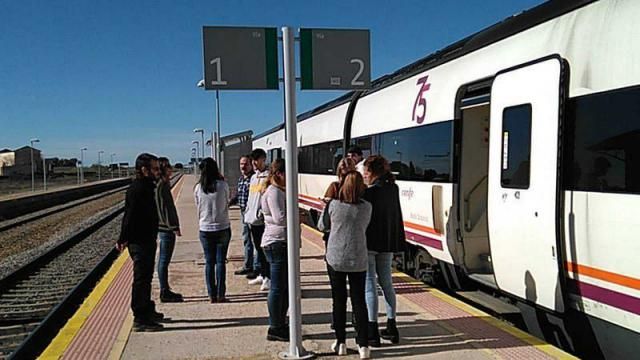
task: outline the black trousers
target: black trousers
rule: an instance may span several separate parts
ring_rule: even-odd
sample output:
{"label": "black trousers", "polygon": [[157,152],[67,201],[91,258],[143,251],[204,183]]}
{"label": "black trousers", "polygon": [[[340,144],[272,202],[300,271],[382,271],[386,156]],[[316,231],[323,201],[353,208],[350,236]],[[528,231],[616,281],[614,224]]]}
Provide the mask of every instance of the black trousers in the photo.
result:
{"label": "black trousers", "polygon": [[351,299],[352,309],[358,326],[356,328],[356,341],[359,346],[368,346],[368,320],[366,303],[365,298],[365,287],[366,271],[360,272],[343,272],[335,271],[331,266],[327,264],[329,274],[332,293],[333,305],[333,322],[336,338],[339,343],[346,343],[346,337],[347,292],[347,277],[349,282],[349,292]]}
{"label": "black trousers", "polygon": [[250,229],[253,243],[258,259],[258,269],[253,268],[255,272],[259,275],[261,275],[266,278],[270,278],[270,266],[266,258],[263,248],[261,247],[262,239],[263,234],[265,229],[265,225],[250,225]]}
{"label": "black trousers", "polygon": [[135,320],[142,321],[149,320],[150,313],[155,311],[155,305],[151,298],[151,286],[153,277],[156,247],[156,243],[154,242],[151,244],[128,244],[129,253],[133,261],[133,279],[131,295],[131,308],[133,312]]}

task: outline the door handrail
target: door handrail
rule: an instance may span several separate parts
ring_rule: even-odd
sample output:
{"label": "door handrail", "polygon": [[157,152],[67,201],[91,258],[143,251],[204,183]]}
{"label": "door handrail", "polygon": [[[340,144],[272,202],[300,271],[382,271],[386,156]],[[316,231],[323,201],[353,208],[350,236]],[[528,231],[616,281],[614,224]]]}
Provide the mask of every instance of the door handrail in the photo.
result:
{"label": "door handrail", "polygon": [[465,208],[465,219],[464,223],[465,229],[468,232],[472,231],[473,227],[471,223],[470,212],[470,200],[471,196],[488,177],[488,175],[485,175],[478,181],[470,191],[466,194],[464,198]]}

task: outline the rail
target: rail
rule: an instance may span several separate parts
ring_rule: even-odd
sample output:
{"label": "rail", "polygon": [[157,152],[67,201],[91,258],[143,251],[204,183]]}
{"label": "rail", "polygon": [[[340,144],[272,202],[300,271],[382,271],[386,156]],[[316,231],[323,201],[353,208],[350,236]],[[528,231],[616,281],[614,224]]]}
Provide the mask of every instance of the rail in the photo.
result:
{"label": "rail", "polygon": [[[122,203],[111,208],[106,215],[86,228],[78,232],[60,244],[0,280],[0,332],[4,340],[0,345],[0,359],[20,359],[37,357],[66,322],[117,257],[118,253],[114,248],[112,239],[108,242],[109,248],[106,255],[97,255],[92,259],[100,259],[87,267],[87,261],[73,261],[79,253],[87,258],[86,251],[95,247],[94,243],[84,244],[86,240],[114,221],[125,209]],[[175,186],[183,175],[178,174],[172,178],[171,187]],[[65,273],[59,271],[62,264]],[[43,297],[43,293],[50,294]]]}
{"label": "rail", "polygon": [[464,197],[465,213],[465,219],[464,223],[465,229],[468,232],[472,231],[475,226],[475,223],[472,223],[470,212],[470,199],[473,194],[479,187],[484,181],[488,179],[488,175],[485,175],[476,183],[469,193]]}

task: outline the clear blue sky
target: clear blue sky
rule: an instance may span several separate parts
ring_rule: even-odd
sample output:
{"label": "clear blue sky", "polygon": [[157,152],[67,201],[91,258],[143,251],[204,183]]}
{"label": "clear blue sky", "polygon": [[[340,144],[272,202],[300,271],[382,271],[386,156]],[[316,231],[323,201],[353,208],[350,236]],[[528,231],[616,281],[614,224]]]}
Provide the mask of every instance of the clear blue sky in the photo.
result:
{"label": "clear blue sky", "polygon": [[[88,147],[86,163],[96,162],[98,150],[117,154],[117,160],[131,162],[139,152],[146,151],[168,156],[174,161],[185,161],[189,154],[192,140],[196,139],[193,128],[202,126],[210,132],[214,126],[214,94],[195,87],[196,82],[202,78],[202,25],[211,25],[367,28],[371,30],[372,74],[374,78],[393,71],[451,43],[506,18],[543,2],[539,0],[510,0],[428,1],[424,0],[372,1],[335,0],[323,1],[137,1],[82,1],[76,0],[54,1],[0,1],[0,148],[15,148],[25,145],[32,136],[42,139],[39,145],[47,157],[79,157],[79,148]],[[283,117],[283,95],[281,91],[221,93],[222,135],[249,129],[257,134],[276,125]],[[337,96],[342,92],[298,92],[298,113],[303,112]]]}

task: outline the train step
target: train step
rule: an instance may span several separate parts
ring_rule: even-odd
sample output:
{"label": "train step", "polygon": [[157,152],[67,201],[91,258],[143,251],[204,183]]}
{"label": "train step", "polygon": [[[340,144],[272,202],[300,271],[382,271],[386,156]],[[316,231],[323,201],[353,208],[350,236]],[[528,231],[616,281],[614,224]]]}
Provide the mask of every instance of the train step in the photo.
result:
{"label": "train step", "polygon": [[502,315],[506,315],[519,314],[520,312],[519,308],[515,306],[505,302],[486,293],[479,291],[457,291],[456,294],[477,305],[492,311],[498,314]]}

